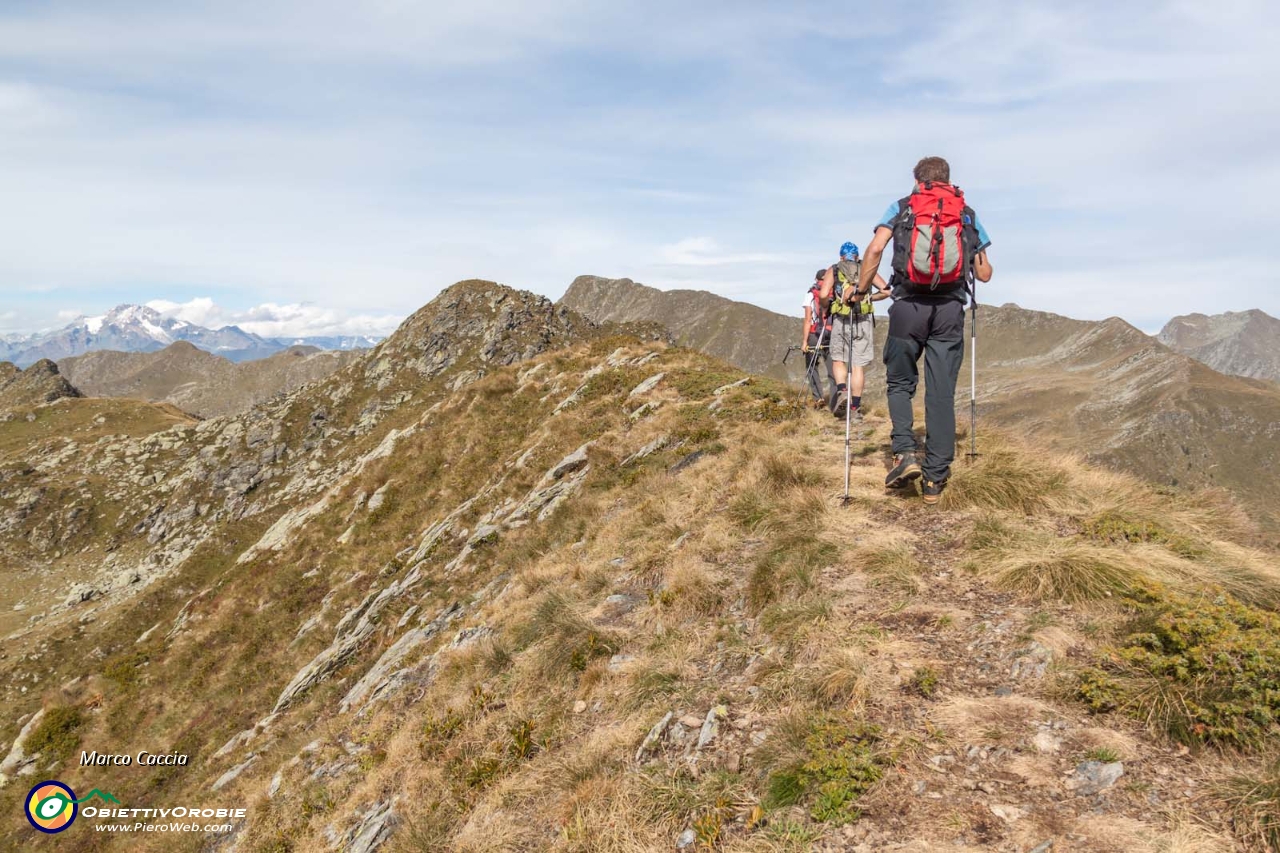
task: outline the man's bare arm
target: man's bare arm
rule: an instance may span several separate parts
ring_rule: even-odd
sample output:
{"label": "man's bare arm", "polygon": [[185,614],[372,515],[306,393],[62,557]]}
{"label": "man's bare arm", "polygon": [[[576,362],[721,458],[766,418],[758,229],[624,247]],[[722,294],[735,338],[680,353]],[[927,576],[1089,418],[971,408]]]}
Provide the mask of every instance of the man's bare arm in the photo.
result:
{"label": "man's bare arm", "polygon": [[978,281],[984,282],[989,282],[992,276],[993,270],[985,250],[982,250],[977,253],[974,259],[974,272]]}
{"label": "man's bare arm", "polygon": [[820,288],[819,298],[824,306],[828,305],[832,297],[834,285],[834,276],[831,268],[829,266],[824,274]]}
{"label": "man's bare arm", "polygon": [[872,286],[877,290],[870,298],[872,302],[879,301],[890,297],[890,293],[887,284],[883,278],[877,273]]}
{"label": "man's bare arm", "polygon": [[810,327],[811,319],[811,309],[807,304],[804,308],[804,316],[803,320],[801,348],[803,352],[808,352],[808,331]]}
{"label": "man's bare arm", "polygon": [[862,260],[860,280],[858,290],[860,296],[865,295],[873,285],[878,275],[878,270],[886,247],[892,236],[892,230],[882,226],[877,228]]}

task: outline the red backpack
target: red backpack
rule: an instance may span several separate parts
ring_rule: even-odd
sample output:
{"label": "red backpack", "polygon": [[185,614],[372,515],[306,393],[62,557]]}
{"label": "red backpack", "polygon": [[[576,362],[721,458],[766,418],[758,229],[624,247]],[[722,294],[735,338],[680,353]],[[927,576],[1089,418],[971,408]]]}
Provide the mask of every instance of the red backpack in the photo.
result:
{"label": "red backpack", "polygon": [[815,308],[811,315],[808,333],[813,334],[819,333],[824,328],[829,333],[832,327],[832,316],[830,312],[823,310],[820,295],[820,286],[815,284],[809,291],[812,297]]}
{"label": "red backpack", "polygon": [[894,241],[893,270],[900,276],[918,289],[949,290],[964,286],[971,253],[971,242],[966,225],[973,221],[973,212],[966,206],[963,193],[959,188],[945,183],[924,182],[917,184],[914,192],[900,203],[900,212],[893,231]]}

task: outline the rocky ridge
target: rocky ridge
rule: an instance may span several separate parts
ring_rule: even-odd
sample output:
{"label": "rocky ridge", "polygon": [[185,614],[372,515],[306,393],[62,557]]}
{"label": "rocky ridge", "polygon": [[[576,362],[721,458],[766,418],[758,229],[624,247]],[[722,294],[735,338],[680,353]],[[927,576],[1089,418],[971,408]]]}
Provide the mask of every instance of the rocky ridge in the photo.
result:
{"label": "rocky ridge", "polygon": [[243,362],[234,362],[206,352],[187,342],[178,342],[155,352],[135,353],[103,350],[61,360],[58,368],[73,385],[89,396],[124,397],[170,404],[200,417],[212,417],[238,413],[311,382],[319,381],[359,357],[359,351],[318,350],[313,347],[292,347],[267,357]]}
{"label": "rocky ridge", "polygon": [[56,364],[47,360],[41,360],[22,371],[9,362],[0,362],[0,412],[9,411],[1,416],[11,416],[14,409],[51,403],[61,399],[83,396],[60,372]]}
{"label": "rocky ridge", "polygon": [[[1170,565],[1165,581],[1182,587],[1230,562],[1236,576],[1264,576],[1268,557],[1219,538],[1247,535],[1237,519],[1196,498],[1159,497],[1134,481],[984,438],[985,458],[962,474],[938,510],[881,490],[888,425],[874,414],[858,429],[851,504],[839,507],[841,449],[834,421],[796,408],[789,389],[662,343],[615,336],[533,295],[470,281],[449,289],[380,347],[326,379],[243,414],[194,423],[167,409],[124,401],[70,400],[0,430],[0,500],[11,526],[0,541],[40,573],[117,557],[128,583],[96,577],[67,599],[28,601],[44,615],[8,636],[1,661],[10,779],[48,771],[78,786],[89,779],[57,746],[65,739],[133,751],[162,742],[193,757],[186,769],[94,768],[94,780],[130,804],[155,798],[253,803],[250,820],[199,845],[210,850],[562,849],[899,850],[1169,850],[1180,837],[1200,850],[1225,850],[1231,819],[1212,788],[1223,761],[1197,758],[1123,714],[1097,715],[1063,694],[1058,677],[1102,653],[1116,603],[1009,585],[994,552],[1015,540],[1017,553],[1103,548],[1091,537],[1098,518],[1158,512],[1191,543],[1125,542],[1106,553],[1133,572]],[[68,506],[61,488],[92,496],[90,525],[56,552],[35,548],[30,532]],[[991,501],[1008,468],[1043,473],[1015,506]],[[0,799],[16,808],[25,786],[10,783]],[[19,514],[8,489],[37,497]],[[166,850],[159,836],[134,843]]]}

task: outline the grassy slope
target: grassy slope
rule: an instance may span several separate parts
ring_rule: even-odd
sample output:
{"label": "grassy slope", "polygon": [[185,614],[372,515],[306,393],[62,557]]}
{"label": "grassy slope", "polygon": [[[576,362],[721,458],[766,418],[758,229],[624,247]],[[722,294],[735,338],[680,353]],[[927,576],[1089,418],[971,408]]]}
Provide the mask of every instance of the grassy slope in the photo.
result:
{"label": "grassy slope", "polygon": [[[1275,601],[1274,557],[1236,545],[1249,534],[1229,505],[1154,493],[1131,480],[988,437],[980,464],[962,471],[938,510],[880,489],[887,428],[873,416],[857,438],[851,505],[839,507],[841,443],[833,421],[786,406],[790,393],[765,381],[727,392],[719,412],[707,411],[715,390],[740,374],[690,352],[628,343],[626,357],[660,354],[648,364],[604,369],[588,381],[577,405],[551,413],[620,342],[567,350],[496,372],[452,394],[436,379],[383,427],[421,425],[388,458],[372,463],[278,552],[234,562],[270,519],[229,526],[182,569],[116,613],[52,642],[52,663],[3,661],[9,672],[47,665],[46,686],[81,681],[43,694],[44,704],[84,710],[74,737],[85,747],[189,751],[194,763],[184,770],[57,769],[71,785],[109,789],[125,800],[249,804],[240,850],[324,850],[328,827],[344,833],[370,803],[395,795],[401,823],[387,850],[666,850],[687,826],[730,850],[801,850],[845,840],[842,830],[816,820],[816,779],[834,777],[836,799],[853,788],[816,749],[853,749],[827,736],[865,720],[881,728],[873,752],[882,777],[861,796],[856,838],[913,840],[918,848],[989,849],[1075,834],[1079,850],[1223,850],[1224,805],[1210,793],[1228,763],[1212,753],[1195,758],[1123,714],[1091,718],[1065,687],[1075,666],[1093,663],[1127,620],[1122,594],[1155,581],[1191,596],[1212,585],[1267,607]],[[551,465],[591,438],[590,469],[582,492],[547,520],[503,533],[446,574],[463,542],[450,538],[427,559],[425,583],[385,612],[371,641],[252,745],[212,758],[229,737],[267,715],[285,682],[330,640],[339,617],[370,591],[405,575],[404,554],[428,527],[487,485],[494,491],[459,519],[469,531],[492,504],[523,495]],[[336,713],[337,700],[404,631],[399,618],[414,605],[429,618],[454,601],[467,606],[462,618],[417,655],[449,643],[459,628],[485,627],[493,634],[462,650],[440,654],[435,681],[390,697],[363,716]],[[728,708],[718,741],[692,764],[669,742],[641,764],[633,757],[647,730],[668,711],[701,718],[718,703]],[[1063,797],[1062,772],[1099,749],[1126,759],[1126,776],[1098,816],[1091,802]],[[210,795],[210,782],[253,751],[259,758],[231,787]],[[1053,656],[1047,675],[1018,679],[1010,671],[1042,648]],[[620,461],[662,434],[684,443],[623,468]],[[1051,720],[1065,723],[1058,752],[1038,752],[1031,741]],[[196,839],[131,839],[130,850],[198,849]],[[69,832],[59,849],[108,849],[106,835]],[[1027,815],[1009,824],[991,814],[992,802],[1018,804]],[[630,389],[658,371],[667,375],[649,395],[628,400]],[[386,488],[376,513],[355,509],[358,497]],[[0,793],[0,809],[17,816],[18,784]],[[626,415],[644,399],[663,405],[634,423]],[[5,843],[31,840],[25,827],[8,820]],[[285,768],[280,793],[269,801],[263,791],[278,768]],[[679,474],[667,468],[698,449],[706,454]],[[301,625],[319,612],[319,627],[295,640]],[[189,620],[171,640],[165,633],[184,610]],[[154,623],[167,626],[140,645],[134,639]],[[319,750],[288,764],[312,740]],[[1152,809],[1151,795],[1178,807]]]}

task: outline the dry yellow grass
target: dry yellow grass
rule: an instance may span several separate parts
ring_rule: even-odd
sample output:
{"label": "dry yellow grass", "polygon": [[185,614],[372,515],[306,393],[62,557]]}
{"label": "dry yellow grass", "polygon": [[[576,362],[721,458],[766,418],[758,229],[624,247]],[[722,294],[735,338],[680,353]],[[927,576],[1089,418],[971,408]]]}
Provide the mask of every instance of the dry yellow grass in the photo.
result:
{"label": "dry yellow grass", "polygon": [[[322,558],[333,579],[368,570],[362,582],[338,590],[332,609],[338,615],[369,591],[376,571],[406,542],[497,477],[480,459],[516,460],[529,450],[528,469],[478,505],[465,524],[501,500],[519,498],[551,464],[589,438],[598,442],[585,489],[547,521],[512,530],[448,577],[440,572],[458,543],[432,557],[430,583],[419,598],[424,614],[460,599],[469,609],[429,650],[448,644],[458,629],[489,627],[493,638],[437,658],[435,676],[358,717],[332,714],[329,693],[290,713],[285,724],[334,745],[350,741],[370,748],[357,779],[334,785],[324,803],[302,767],[289,771],[278,802],[263,806],[248,849],[320,849],[330,823],[345,832],[365,805],[398,793],[403,829],[391,843],[401,853],[435,850],[645,851],[671,848],[676,835],[707,814],[733,813],[718,849],[730,851],[812,850],[826,829],[798,810],[747,831],[732,820],[758,802],[770,766],[794,760],[815,715],[835,711],[900,727],[928,745],[1019,744],[1039,721],[1064,715],[1057,697],[974,695],[962,684],[928,704],[903,686],[913,669],[938,659],[917,635],[932,632],[958,644],[972,641],[971,624],[1018,607],[983,598],[1010,589],[1027,601],[1075,601],[1064,625],[1040,626],[1032,635],[1061,659],[1084,646],[1082,622],[1115,620],[1104,600],[1151,581],[1183,589],[1206,584],[1261,601],[1278,578],[1272,555],[1247,546],[1237,514],[1222,503],[1160,494],[1137,482],[986,432],[980,463],[960,467],[940,509],[884,494],[877,451],[886,441],[887,425],[871,422],[852,473],[853,506],[840,507],[842,433],[818,414],[774,422],[710,416],[707,393],[677,390],[681,370],[716,370],[688,352],[664,351],[659,362],[613,379],[619,388],[549,419],[532,401],[567,397],[595,358],[585,349],[543,358],[546,387],[499,370],[436,410],[451,440],[442,452],[431,429],[407,442],[403,457],[371,466],[340,500],[345,514],[356,491],[390,481],[431,486],[397,490],[398,505],[366,529],[350,553]],[[708,757],[694,772],[674,747],[648,767],[633,756],[652,724],[669,711],[698,716],[731,699],[731,719],[722,724],[744,771],[732,774]],[[1213,850],[1218,839],[1188,823],[1132,824],[1133,850]],[[275,569],[309,563],[347,523],[336,510],[305,530],[271,564]],[[638,381],[661,370],[673,378],[653,395],[663,406],[633,426],[624,399]],[[970,563],[976,601],[930,602],[932,580]],[[276,768],[295,756],[299,743],[281,740],[244,776],[243,791],[260,791]],[[397,611],[382,619],[375,639],[339,677],[359,676],[398,636]],[[1145,743],[1101,727],[1078,730],[1078,743],[1141,756]],[[495,399],[528,407],[522,422],[486,445],[480,419],[496,417]],[[333,620],[297,650],[282,642],[271,664],[291,673],[332,636]],[[691,444],[624,468],[617,464],[659,435],[681,433]],[[211,607],[195,639],[209,638],[238,614]],[[923,850],[940,830],[930,814],[903,841]],[[908,599],[939,617],[889,621]],[[1129,529],[1148,541],[1107,541],[1084,531]],[[667,471],[693,445],[708,454],[678,475]],[[902,747],[903,774],[915,771],[919,748]],[[269,705],[272,690],[256,687],[243,702]],[[470,596],[492,581],[497,594],[473,604]],[[522,723],[530,726],[533,746],[515,744]],[[196,708],[186,706],[168,721],[185,725]],[[749,715],[760,725],[739,732],[732,727]],[[731,391],[724,406],[744,406],[747,398]],[[1056,781],[1042,763],[1024,770]],[[946,849],[979,849],[954,837]],[[226,598],[246,580],[232,576]]]}

